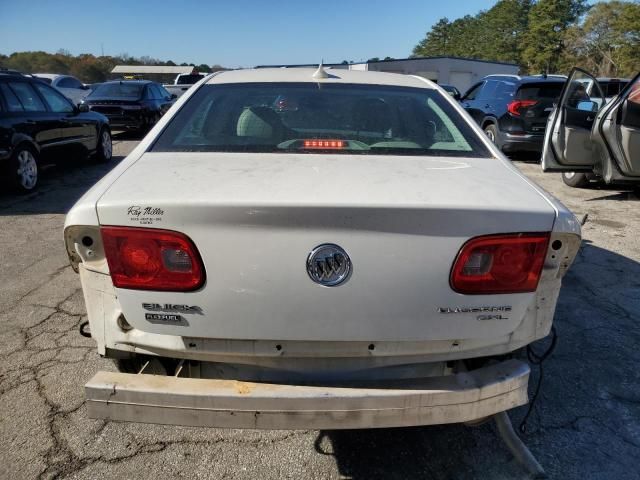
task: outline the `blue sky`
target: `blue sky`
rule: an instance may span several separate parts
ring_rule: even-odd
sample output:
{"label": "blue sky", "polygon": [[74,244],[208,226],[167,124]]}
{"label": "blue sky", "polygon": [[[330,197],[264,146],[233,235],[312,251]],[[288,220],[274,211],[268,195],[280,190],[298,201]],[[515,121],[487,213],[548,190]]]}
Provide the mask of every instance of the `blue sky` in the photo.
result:
{"label": "blue sky", "polygon": [[229,67],[249,67],[261,64],[317,62],[323,57],[326,63],[345,60],[360,61],[376,56],[401,58],[409,56],[413,47],[425,34],[432,24],[442,17],[453,19],[489,8],[494,4],[494,0],[471,0],[467,1],[435,0],[341,0],[299,1],[283,0],[260,1],[254,0],[218,1],[173,0],[169,2],[140,0],[75,1],[0,0],[0,53],[7,54],[15,51],[42,50],[52,52],[65,48],[73,54],[86,53],[114,55],[124,53],[134,56],[149,56],[178,63],[185,62],[219,64]]}

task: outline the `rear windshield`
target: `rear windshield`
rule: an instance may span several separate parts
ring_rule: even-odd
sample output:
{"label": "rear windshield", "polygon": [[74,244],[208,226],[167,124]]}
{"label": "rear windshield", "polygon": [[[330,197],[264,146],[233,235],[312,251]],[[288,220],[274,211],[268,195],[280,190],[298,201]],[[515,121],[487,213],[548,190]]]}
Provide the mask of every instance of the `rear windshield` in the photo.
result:
{"label": "rear windshield", "polygon": [[606,97],[613,97],[618,95],[626,86],[627,82],[623,81],[615,80],[609,81],[598,81]]}
{"label": "rear windshield", "polygon": [[152,151],[287,152],[306,152],[329,151],[333,153],[351,153],[468,156],[490,157],[489,153],[479,137],[438,91],[429,89],[371,85],[296,83],[246,83],[237,84],[205,85],[196,92],[170,122],[152,147]]}
{"label": "rear windshield", "polygon": [[521,100],[538,100],[542,99],[557,100],[559,97],[564,83],[544,83],[534,84],[536,83],[522,85],[517,92],[516,99]]}
{"label": "rear windshield", "polygon": [[130,83],[121,82],[117,83],[106,83],[98,85],[89,96],[92,97],[109,97],[133,99],[137,99],[141,98],[144,85],[137,83]]}
{"label": "rear windshield", "polygon": [[178,76],[176,84],[183,85],[189,85],[197,83],[200,80],[204,77],[204,75],[198,74],[189,74],[187,75],[182,75]]}

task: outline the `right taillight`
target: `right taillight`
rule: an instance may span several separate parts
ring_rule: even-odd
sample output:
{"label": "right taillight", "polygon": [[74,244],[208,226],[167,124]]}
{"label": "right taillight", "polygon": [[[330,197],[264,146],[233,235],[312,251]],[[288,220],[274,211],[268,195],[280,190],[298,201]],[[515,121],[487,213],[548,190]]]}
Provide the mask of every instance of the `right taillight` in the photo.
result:
{"label": "right taillight", "polygon": [[203,285],[205,278],[204,266],[195,246],[189,238],[178,232],[157,229],[104,226],[101,230],[105,253],[110,273],[114,286],[120,288],[167,291],[192,291]]}
{"label": "right taillight", "polygon": [[521,116],[521,109],[530,107],[536,105],[538,102],[534,100],[518,100],[510,102],[507,106],[507,109],[510,114],[517,116]]}
{"label": "right taillight", "polygon": [[532,292],[536,290],[546,255],[549,238],[549,233],[519,234],[495,235],[479,237],[469,240],[461,249],[454,264],[450,278],[450,284],[454,291],[465,294],[499,294]]}

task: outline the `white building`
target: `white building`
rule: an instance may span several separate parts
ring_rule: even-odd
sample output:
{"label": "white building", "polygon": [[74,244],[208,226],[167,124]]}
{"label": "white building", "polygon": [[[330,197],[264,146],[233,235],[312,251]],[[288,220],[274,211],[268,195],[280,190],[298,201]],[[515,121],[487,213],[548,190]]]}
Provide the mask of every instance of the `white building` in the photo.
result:
{"label": "white building", "polygon": [[[455,86],[462,93],[486,75],[495,74],[508,74],[515,75],[519,73],[520,67],[515,64],[456,57],[437,56],[439,57],[427,57],[385,60],[372,62],[345,64],[325,64],[325,66],[335,69],[366,70],[418,75],[440,84],[446,84]],[[312,67],[318,64],[306,64],[304,65],[264,65],[255,68],[278,67],[286,67],[290,68],[301,67]]]}

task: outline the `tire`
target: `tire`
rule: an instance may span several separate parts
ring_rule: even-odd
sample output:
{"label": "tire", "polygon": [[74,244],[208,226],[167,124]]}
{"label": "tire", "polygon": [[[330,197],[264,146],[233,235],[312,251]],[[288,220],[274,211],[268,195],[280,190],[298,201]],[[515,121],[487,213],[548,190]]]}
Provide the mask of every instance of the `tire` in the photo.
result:
{"label": "tire", "polygon": [[567,185],[574,188],[585,188],[589,187],[590,183],[589,179],[585,173],[571,172],[562,172],[562,178],[563,182]]}
{"label": "tire", "polygon": [[113,151],[111,134],[108,128],[104,127],[100,131],[98,139],[98,143],[94,157],[97,161],[101,163],[105,163],[109,162],[112,158],[112,151]]}
{"label": "tire", "polygon": [[487,136],[492,142],[493,143],[497,145],[496,141],[497,137],[497,129],[495,125],[493,124],[489,124],[484,127],[484,131]]}
{"label": "tire", "polygon": [[38,158],[36,151],[31,147],[27,145],[19,145],[15,150],[10,161],[10,172],[13,172],[10,178],[13,187],[18,193],[23,194],[29,193],[35,190],[37,186],[39,177]]}

